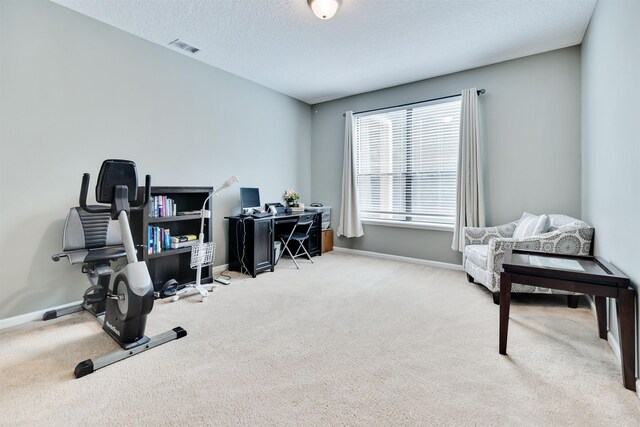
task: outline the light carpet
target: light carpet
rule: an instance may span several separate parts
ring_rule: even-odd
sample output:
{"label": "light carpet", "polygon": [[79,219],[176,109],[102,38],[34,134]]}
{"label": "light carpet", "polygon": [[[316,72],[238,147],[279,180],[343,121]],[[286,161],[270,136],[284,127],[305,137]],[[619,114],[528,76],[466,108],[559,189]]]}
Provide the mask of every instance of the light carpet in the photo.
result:
{"label": "light carpet", "polygon": [[[261,273],[256,279],[235,276],[230,286],[216,288],[206,304],[193,295],[177,302],[157,301],[148,321],[147,333],[154,334],[182,325],[189,335],[78,379],[71,373],[78,362],[118,348],[88,313],[79,313],[47,322],[33,322],[0,332],[0,425],[533,425],[640,425],[640,401],[634,393],[623,388],[619,363],[606,342],[598,338],[595,318],[583,300],[579,309],[568,309],[564,298],[549,296],[515,296],[511,311],[508,356],[498,355],[498,308],[485,288],[467,282],[463,272],[340,253],[330,253],[314,258],[315,264],[302,260],[298,271],[290,260],[282,258],[274,273]],[[79,295],[84,282],[78,277]]]}

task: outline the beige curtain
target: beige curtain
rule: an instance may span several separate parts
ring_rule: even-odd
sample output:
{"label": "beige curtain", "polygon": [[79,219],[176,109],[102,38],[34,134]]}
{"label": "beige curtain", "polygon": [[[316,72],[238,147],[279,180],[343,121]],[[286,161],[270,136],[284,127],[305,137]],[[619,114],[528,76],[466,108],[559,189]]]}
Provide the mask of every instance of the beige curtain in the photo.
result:
{"label": "beige curtain", "polygon": [[462,90],[460,129],[460,143],[458,159],[456,213],[456,219],[452,246],[453,250],[463,251],[465,246],[463,229],[465,226],[480,227],[485,226],[485,219],[483,189],[483,178],[480,147],[480,134],[478,118],[478,97],[476,88]]}
{"label": "beige curtain", "polygon": [[352,111],[345,112],[345,126],[344,149],[343,172],[342,197],[341,202],[339,225],[337,231],[337,236],[354,237],[361,237],[364,233],[359,214],[358,205],[355,169],[355,161],[353,153],[354,141],[354,120]]}

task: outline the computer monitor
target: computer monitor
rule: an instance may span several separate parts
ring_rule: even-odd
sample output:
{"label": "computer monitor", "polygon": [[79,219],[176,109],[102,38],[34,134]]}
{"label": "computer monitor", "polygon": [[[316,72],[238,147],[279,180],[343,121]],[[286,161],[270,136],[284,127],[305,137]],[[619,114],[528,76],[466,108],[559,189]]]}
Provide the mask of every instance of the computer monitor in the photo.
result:
{"label": "computer monitor", "polygon": [[259,192],[259,188],[246,188],[242,187],[240,189],[241,205],[241,209],[245,209],[252,208],[257,210],[261,210],[261,205]]}

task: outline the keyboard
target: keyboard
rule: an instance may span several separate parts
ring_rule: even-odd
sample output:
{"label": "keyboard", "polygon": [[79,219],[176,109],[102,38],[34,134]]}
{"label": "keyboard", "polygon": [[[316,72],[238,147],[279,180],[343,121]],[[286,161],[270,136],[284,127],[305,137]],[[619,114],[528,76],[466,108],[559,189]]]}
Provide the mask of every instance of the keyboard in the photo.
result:
{"label": "keyboard", "polygon": [[269,212],[263,212],[261,213],[254,213],[251,215],[253,219],[254,218],[263,218],[270,217],[273,215]]}

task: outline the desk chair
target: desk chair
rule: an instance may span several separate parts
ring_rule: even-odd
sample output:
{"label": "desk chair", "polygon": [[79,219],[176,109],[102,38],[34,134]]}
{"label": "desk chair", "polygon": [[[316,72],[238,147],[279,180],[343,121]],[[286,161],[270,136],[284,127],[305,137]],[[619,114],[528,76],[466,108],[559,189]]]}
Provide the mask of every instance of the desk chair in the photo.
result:
{"label": "desk chair", "polygon": [[[313,224],[313,216],[309,215],[301,215],[297,220],[294,226],[289,234],[281,234],[278,236],[283,246],[277,261],[281,258],[285,250],[288,252],[297,268],[299,270],[299,266],[295,258],[302,256],[306,256],[313,264],[313,261],[310,255],[304,246],[304,242],[309,238],[309,233]],[[295,254],[291,252],[290,245],[297,244]]]}

